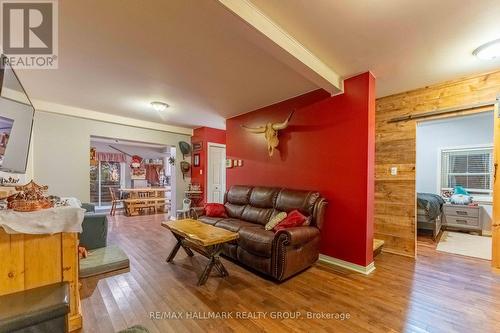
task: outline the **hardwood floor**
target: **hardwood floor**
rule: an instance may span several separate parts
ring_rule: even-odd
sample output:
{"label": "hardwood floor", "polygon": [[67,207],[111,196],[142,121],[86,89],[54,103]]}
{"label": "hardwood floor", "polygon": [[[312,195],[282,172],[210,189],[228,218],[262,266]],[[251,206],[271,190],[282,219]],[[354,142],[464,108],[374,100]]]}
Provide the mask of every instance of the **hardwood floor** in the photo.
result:
{"label": "hardwood floor", "polygon": [[[318,264],[299,275],[279,284],[256,275],[228,260],[223,261],[230,274],[228,278],[220,278],[214,271],[204,286],[196,287],[197,279],[207,259],[197,254],[191,259],[181,250],[172,265],[164,261],[175,242],[173,236],[159,224],[165,219],[160,215],[129,218],[118,215],[110,218],[109,243],[118,244],[130,257],[131,267],[129,272],[82,279],[83,332],[114,332],[136,324],[142,324],[153,332],[342,332],[500,332],[500,276],[491,272],[489,262],[436,252],[431,241],[421,240],[418,247],[419,258],[416,262],[408,258],[381,252],[376,259],[376,271],[369,276],[331,268]],[[307,312],[319,315],[342,313],[349,319],[307,318]],[[224,315],[234,317],[226,319],[191,319],[196,316]],[[300,313],[300,318],[273,318],[279,315],[291,316]],[[158,312],[160,319],[150,319],[150,312]],[[167,315],[173,316],[174,312],[184,318],[166,319]],[[249,318],[236,319],[244,315]]]}

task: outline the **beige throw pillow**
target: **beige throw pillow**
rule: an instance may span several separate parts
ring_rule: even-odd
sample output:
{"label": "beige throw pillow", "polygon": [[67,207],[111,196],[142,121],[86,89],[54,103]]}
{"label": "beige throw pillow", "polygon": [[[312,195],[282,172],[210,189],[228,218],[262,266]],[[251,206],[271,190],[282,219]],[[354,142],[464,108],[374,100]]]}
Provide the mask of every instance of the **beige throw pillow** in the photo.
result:
{"label": "beige throw pillow", "polygon": [[269,221],[265,226],[265,230],[271,230],[288,216],[286,212],[280,212],[272,218]]}

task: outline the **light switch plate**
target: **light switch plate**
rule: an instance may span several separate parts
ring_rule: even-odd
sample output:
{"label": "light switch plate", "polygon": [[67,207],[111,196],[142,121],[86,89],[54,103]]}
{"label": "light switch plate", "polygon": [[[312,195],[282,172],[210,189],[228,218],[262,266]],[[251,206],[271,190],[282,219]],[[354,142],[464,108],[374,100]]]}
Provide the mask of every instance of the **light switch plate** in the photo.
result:
{"label": "light switch plate", "polygon": [[398,173],[398,168],[396,167],[391,167],[390,172],[392,176],[396,176]]}

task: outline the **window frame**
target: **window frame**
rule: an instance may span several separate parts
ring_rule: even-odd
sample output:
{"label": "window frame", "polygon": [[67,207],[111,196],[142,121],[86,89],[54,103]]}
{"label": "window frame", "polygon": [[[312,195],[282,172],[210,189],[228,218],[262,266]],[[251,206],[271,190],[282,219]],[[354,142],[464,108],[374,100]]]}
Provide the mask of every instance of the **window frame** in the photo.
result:
{"label": "window frame", "polygon": [[[97,181],[96,179],[98,194],[98,201],[92,203],[97,204],[97,208],[110,207],[110,205],[103,206],[102,195],[102,172],[101,165],[102,161],[98,161],[97,166],[96,164],[97,170]],[[125,176],[126,168],[126,162],[111,162],[114,163],[119,163],[120,167],[119,169],[120,173],[120,179],[119,183],[121,188],[124,188],[126,183],[126,174]]]}
{"label": "window frame", "polygon": [[485,191],[484,195],[475,193],[472,195],[475,202],[492,203],[493,192],[494,162],[494,147],[493,143],[489,144],[483,144],[469,145],[446,147],[441,147],[438,151],[438,166],[437,175],[438,179],[437,186],[437,193],[442,194],[443,188],[442,179],[442,160],[444,152],[455,151],[467,151],[480,150],[491,149],[493,164],[490,172],[491,194]]}

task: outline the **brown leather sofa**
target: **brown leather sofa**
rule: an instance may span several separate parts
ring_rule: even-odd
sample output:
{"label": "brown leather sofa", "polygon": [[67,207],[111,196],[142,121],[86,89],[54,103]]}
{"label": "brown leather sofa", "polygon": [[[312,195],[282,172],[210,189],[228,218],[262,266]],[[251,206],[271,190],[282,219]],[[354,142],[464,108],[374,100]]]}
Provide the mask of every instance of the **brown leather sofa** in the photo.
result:
{"label": "brown leather sofa", "polygon": [[[317,261],[319,254],[320,230],[323,223],[327,202],[318,192],[293,190],[281,188],[243,186],[232,186],[225,196],[225,206],[228,218],[209,217],[204,215],[197,217],[202,222],[239,233],[239,240],[224,245],[223,254],[247,266],[281,281],[307,268]],[[266,231],[264,227],[271,218],[282,211],[289,212],[295,209],[309,217],[310,225],[285,229],[278,232]]]}

